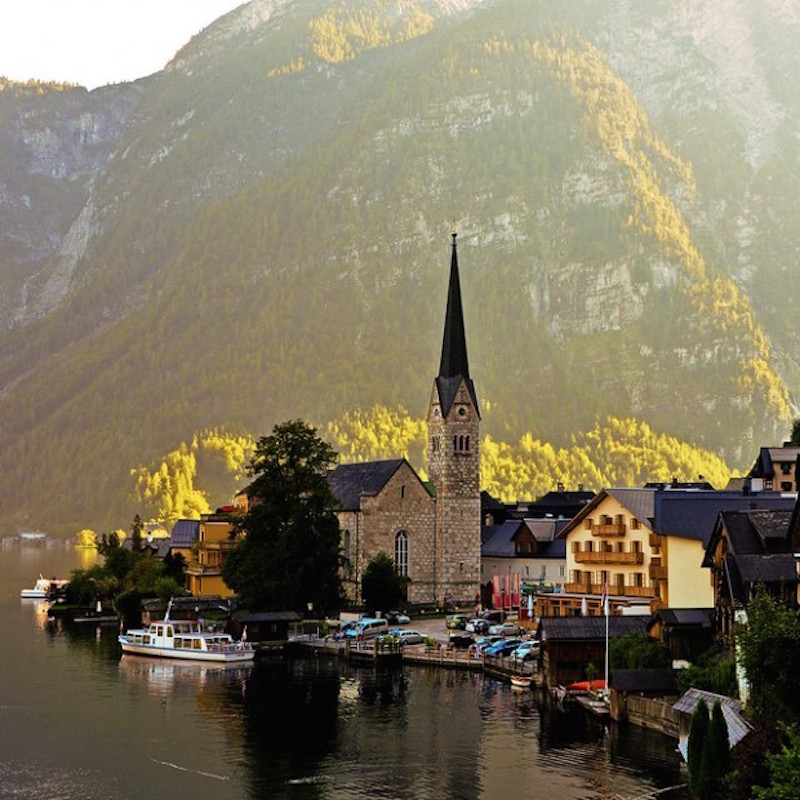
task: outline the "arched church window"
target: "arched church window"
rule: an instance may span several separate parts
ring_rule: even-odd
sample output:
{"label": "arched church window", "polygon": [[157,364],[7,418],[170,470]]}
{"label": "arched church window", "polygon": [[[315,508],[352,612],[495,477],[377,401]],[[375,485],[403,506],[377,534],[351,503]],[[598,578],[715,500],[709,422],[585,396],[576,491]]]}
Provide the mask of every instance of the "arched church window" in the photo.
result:
{"label": "arched church window", "polygon": [[458,436],[454,434],[453,439],[453,448],[454,452],[457,452],[458,448]]}
{"label": "arched church window", "polygon": [[470,450],[470,438],[468,434],[465,438],[465,450],[468,451]]}
{"label": "arched church window", "polygon": [[406,531],[400,531],[396,534],[395,541],[395,567],[398,573],[403,576],[408,576],[408,537]]}

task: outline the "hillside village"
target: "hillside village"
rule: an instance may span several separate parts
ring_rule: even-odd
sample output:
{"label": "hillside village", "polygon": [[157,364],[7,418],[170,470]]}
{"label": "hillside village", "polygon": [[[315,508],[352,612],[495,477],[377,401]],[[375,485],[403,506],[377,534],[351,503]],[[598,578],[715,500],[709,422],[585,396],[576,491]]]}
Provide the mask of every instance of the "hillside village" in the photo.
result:
{"label": "hillside village", "polygon": [[[719,490],[704,481],[654,483],[639,487],[607,488],[595,493],[561,487],[532,502],[502,503],[479,489],[479,411],[476,388],[470,379],[456,240],[454,233],[440,367],[430,396],[428,456],[431,480],[424,482],[405,458],[337,465],[328,477],[339,504],[343,584],[353,608],[362,606],[361,582],[366,565],[380,552],[391,555],[397,572],[408,579],[408,609],[501,609],[541,626],[552,654],[562,640],[584,636],[585,618],[601,616],[605,597],[612,616],[635,617],[642,631],[668,645],[675,664],[688,663],[715,640],[731,645],[735,614],[746,609],[758,586],[795,608],[798,603],[798,573],[795,554],[800,552],[800,524],[797,504],[798,444],[761,448],[748,475]],[[232,596],[222,577],[222,563],[236,543],[231,537],[233,521],[249,507],[246,489],[231,504],[197,520],[180,519],[169,538],[151,540],[154,551],[180,553],[187,561],[187,590],[195,596]],[[551,654],[543,677],[545,684],[585,679],[587,666],[598,657],[589,647],[584,656],[558,663]]]}

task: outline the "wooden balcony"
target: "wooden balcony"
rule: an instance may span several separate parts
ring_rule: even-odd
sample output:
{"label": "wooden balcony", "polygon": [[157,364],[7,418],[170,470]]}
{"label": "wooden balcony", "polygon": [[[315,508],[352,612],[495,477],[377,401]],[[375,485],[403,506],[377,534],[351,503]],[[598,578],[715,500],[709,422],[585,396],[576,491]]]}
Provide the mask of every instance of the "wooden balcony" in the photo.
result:
{"label": "wooden balcony", "polygon": [[612,522],[608,523],[593,523],[591,529],[591,534],[594,536],[605,537],[614,537],[625,536],[627,528],[625,522]]}
{"label": "wooden balcony", "polygon": [[[624,586],[612,584],[609,588],[609,595],[616,597],[622,596],[627,597],[652,598],[657,596],[656,588],[651,586]],[[594,595],[602,596],[603,590],[603,585],[595,583],[566,583],[564,592],[568,593]]]}
{"label": "wooden balcony", "polygon": [[600,551],[578,551],[572,554],[576,563],[599,564],[626,565],[640,565],[644,563],[644,554],[640,552],[622,552]]}
{"label": "wooden balcony", "polygon": [[663,546],[664,542],[664,538],[660,535],[656,533],[651,532],[649,535],[649,543],[651,547],[658,547]]}
{"label": "wooden balcony", "polygon": [[650,564],[649,569],[649,576],[651,580],[666,580],[668,576],[667,571],[667,566]]}

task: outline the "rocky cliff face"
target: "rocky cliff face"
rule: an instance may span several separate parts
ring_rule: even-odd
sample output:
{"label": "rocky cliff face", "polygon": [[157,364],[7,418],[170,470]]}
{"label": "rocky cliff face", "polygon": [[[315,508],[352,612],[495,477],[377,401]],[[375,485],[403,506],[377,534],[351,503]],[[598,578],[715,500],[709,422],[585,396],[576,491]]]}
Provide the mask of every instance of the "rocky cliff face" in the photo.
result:
{"label": "rocky cliff face", "polygon": [[0,236],[0,330],[22,326],[49,313],[61,303],[69,288],[69,278],[99,226],[94,220],[93,187],[106,164],[117,149],[126,124],[139,99],[141,90],[135,86],[113,87],[90,93],[81,88],[40,85],[33,87],[5,85],[0,93],[0,147],[4,155],[0,192],[0,212],[3,221]]}

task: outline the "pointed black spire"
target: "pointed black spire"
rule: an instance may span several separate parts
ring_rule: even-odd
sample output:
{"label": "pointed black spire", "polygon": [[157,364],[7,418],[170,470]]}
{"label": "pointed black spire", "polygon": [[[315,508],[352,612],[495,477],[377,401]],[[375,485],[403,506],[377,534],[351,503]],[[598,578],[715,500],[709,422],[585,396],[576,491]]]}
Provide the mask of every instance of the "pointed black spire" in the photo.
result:
{"label": "pointed black spire", "polygon": [[454,230],[452,234],[452,253],[446,315],[439,373],[439,377],[452,378],[458,377],[469,378],[469,373],[461,296],[456,243],[457,234]]}
{"label": "pointed black spire", "polygon": [[461,380],[465,381],[472,402],[479,419],[480,414],[473,382],[469,375],[465,330],[461,297],[456,241],[457,233],[453,231],[452,255],[446,314],[439,374],[436,380],[443,416],[448,415],[456,396]]}

